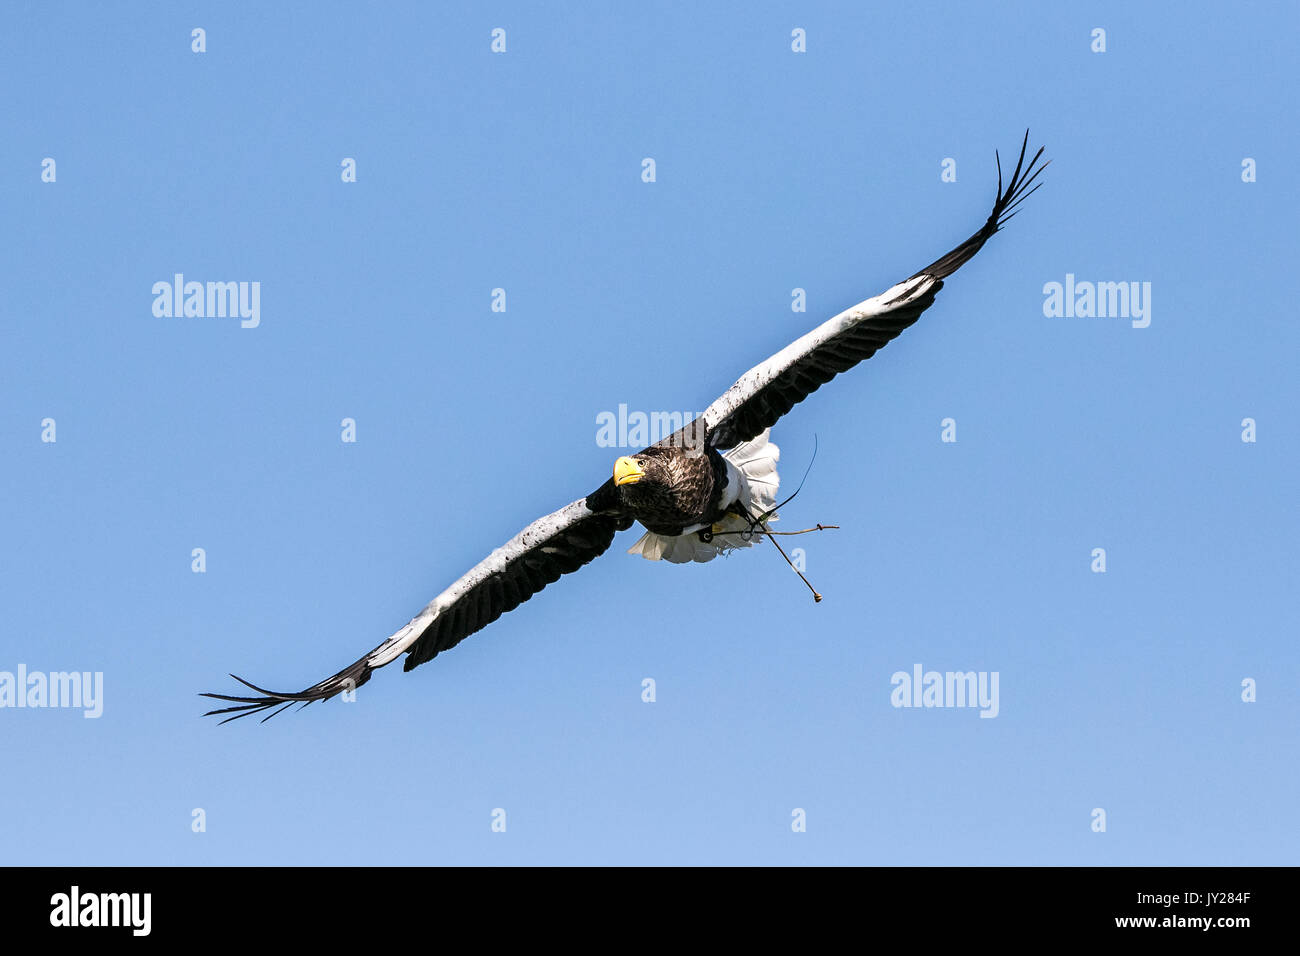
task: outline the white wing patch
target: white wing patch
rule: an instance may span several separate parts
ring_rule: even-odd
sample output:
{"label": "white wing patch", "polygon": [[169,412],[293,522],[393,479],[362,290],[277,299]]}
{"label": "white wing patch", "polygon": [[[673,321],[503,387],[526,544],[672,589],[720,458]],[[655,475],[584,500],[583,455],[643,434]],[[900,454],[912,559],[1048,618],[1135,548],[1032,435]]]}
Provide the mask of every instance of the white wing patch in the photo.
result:
{"label": "white wing patch", "polygon": [[[574,502],[555,512],[534,521],[508,542],[495,550],[433,600],[407,624],[372,652],[367,659],[368,666],[375,668],[386,665],[405,652],[443,611],[452,606],[473,588],[493,574],[503,571],[509,562],[536,547],[540,543],[593,514],[587,507],[584,498]],[[542,547],[542,550],[554,553],[559,549]]]}
{"label": "white wing patch", "polygon": [[712,430],[797,361],[863,320],[893,311],[924,296],[939,280],[926,274],[899,283],[877,296],[867,299],[831,318],[746,373],[705,410],[703,417],[706,429]]}

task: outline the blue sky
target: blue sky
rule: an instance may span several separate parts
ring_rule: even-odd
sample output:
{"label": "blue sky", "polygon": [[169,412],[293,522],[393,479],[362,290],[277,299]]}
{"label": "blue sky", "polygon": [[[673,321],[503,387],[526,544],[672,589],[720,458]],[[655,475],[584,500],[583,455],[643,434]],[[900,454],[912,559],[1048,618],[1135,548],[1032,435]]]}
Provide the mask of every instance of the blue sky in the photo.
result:
{"label": "blue sky", "polygon": [[[103,673],[103,710],[1,708],[0,862],[23,864],[757,864],[1277,864],[1297,861],[1297,399],[1294,273],[1297,141],[1293,6],[956,4],[789,4],[400,7],[133,4],[10,4],[0,31],[0,205],[7,221],[1,352],[0,671]],[[602,558],[414,673],[385,668],[350,702],[217,728],[196,692],[233,688],[227,670],[290,691],[325,677],[383,640],[464,571],[529,522],[600,485],[620,451],[595,442],[601,411],[702,409],[740,374],[827,317],[911,274],[977,229],[994,196],[993,148],[1011,154],[1027,126],[1052,159],[1043,187],[899,340],[798,407],[775,428],[787,490],[820,452],[785,527],[834,522],[842,529],[800,540],[819,606],[774,553],[745,553],[704,566],[662,566],[625,555],[630,531]],[[181,272],[190,280],[259,282],[261,320],[154,316],[152,286]],[[892,674],[924,670],[998,672],[1000,710],[892,707]],[[1151,321],[1044,316],[1044,285],[1075,280],[1150,283]]]}

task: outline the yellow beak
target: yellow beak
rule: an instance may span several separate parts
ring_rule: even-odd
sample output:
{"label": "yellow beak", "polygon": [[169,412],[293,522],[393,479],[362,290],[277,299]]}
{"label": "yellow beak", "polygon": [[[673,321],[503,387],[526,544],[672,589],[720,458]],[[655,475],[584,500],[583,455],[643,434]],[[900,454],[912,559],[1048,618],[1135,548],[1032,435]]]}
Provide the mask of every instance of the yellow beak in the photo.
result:
{"label": "yellow beak", "polygon": [[636,484],[644,477],[645,473],[639,464],[631,457],[625,456],[616,460],[614,467],[613,476],[616,485]]}

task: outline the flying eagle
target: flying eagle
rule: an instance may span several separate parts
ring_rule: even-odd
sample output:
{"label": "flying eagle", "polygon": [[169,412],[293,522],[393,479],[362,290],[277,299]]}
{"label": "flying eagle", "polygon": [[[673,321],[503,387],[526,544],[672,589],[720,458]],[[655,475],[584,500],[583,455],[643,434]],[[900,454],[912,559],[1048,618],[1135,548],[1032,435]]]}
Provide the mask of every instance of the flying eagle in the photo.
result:
{"label": "flying eagle", "polygon": [[1041,147],[1026,166],[1027,130],[1017,165],[1004,189],[997,153],[998,190],[991,214],[979,230],[962,244],[905,280],[831,318],[743,375],[694,422],[637,454],[617,458],[611,477],[592,493],[532,523],[456,581],[397,632],[350,666],[298,693],[272,692],[235,677],[259,696],[201,695],[234,704],[204,715],[229,715],[226,721],[275,708],[264,720],[293,704],[324,700],[367,683],[373,672],[405,654],[404,670],[409,671],[482,629],[564,575],[577,570],[608,549],[616,533],[639,521],[647,531],[629,551],[649,559],[678,563],[707,560],[773,534],[766,523],[775,518],[779,448],[768,440],[770,427],[800,401],[839,374],[868,359],[917,320],[931,304],[947,278],[970,259],[1014,215],[1018,204],[1039,188]]}

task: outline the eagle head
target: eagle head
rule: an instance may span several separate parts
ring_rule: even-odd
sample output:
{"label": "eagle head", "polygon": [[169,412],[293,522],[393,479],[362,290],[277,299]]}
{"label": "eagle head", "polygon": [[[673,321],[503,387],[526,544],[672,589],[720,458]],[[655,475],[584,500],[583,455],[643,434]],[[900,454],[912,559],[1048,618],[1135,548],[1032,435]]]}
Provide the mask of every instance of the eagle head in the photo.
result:
{"label": "eagle head", "polygon": [[673,454],[654,449],[632,456],[619,457],[614,465],[613,474],[614,483],[624,499],[641,501],[671,494],[677,489],[682,476],[680,466]]}
{"label": "eagle head", "polygon": [[625,506],[633,510],[643,523],[648,519],[666,525],[674,525],[684,520],[683,515],[679,514],[681,503],[679,499],[683,492],[679,471],[669,457],[655,451],[617,458],[613,471],[613,480],[618,496]]}

